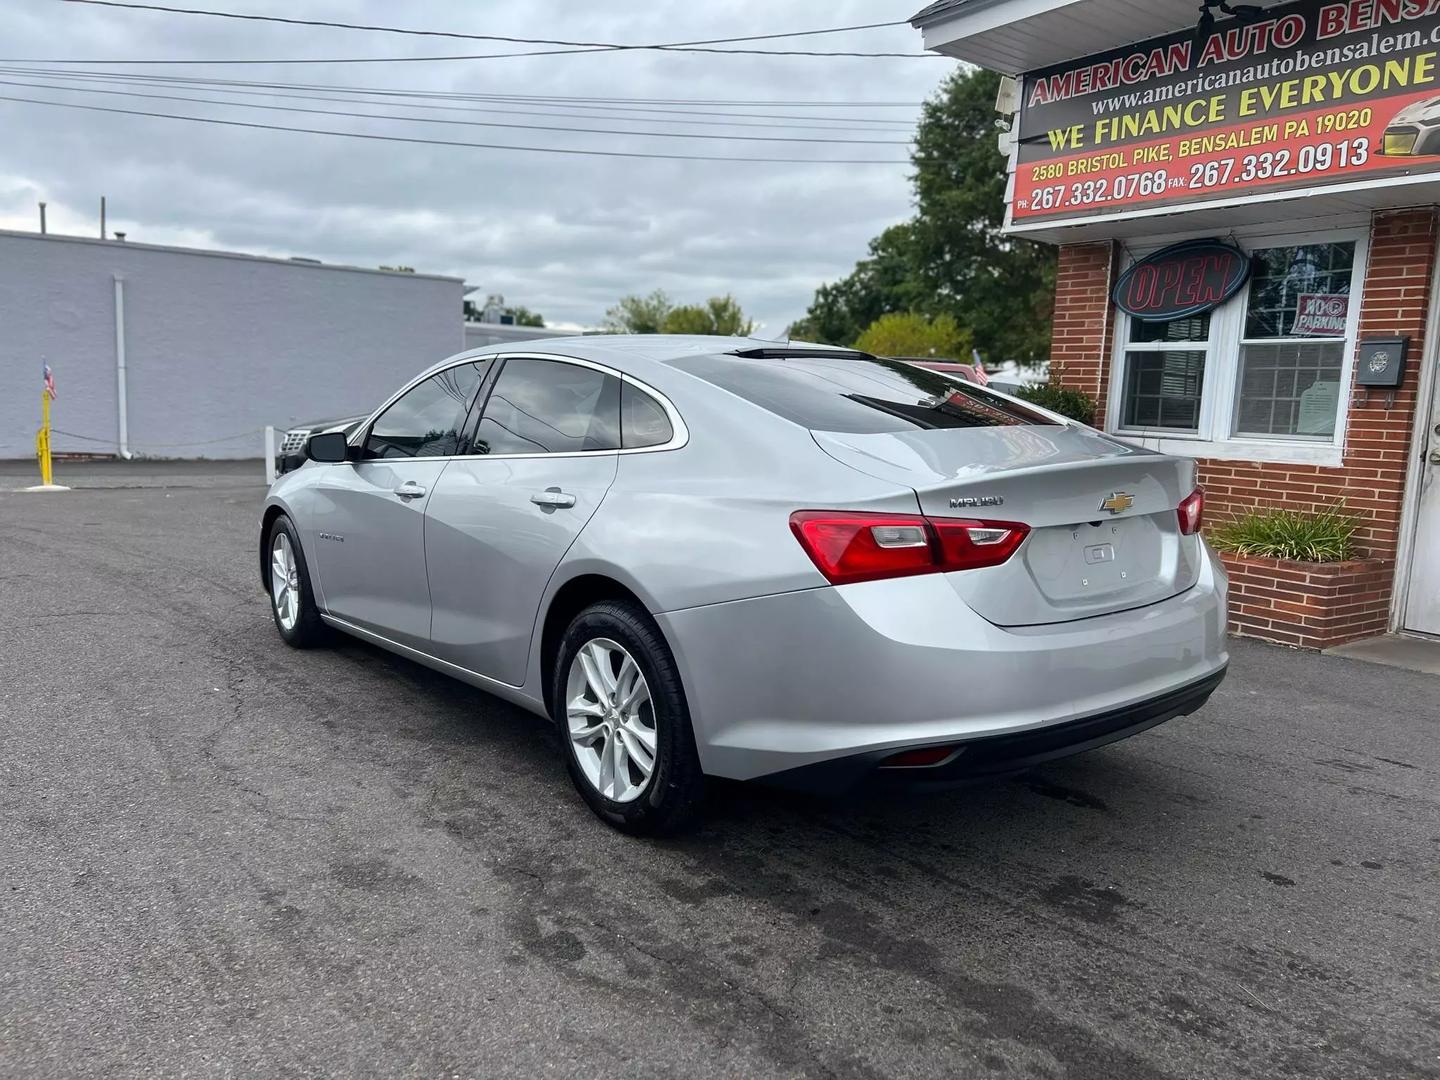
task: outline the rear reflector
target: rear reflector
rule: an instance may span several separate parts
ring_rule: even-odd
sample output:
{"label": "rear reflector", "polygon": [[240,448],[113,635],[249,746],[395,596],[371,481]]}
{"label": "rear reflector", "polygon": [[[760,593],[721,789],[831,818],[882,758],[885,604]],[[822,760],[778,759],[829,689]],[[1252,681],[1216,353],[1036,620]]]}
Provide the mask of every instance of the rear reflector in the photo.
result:
{"label": "rear reflector", "polygon": [[889,756],[880,762],[879,768],[921,768],[937,765],[949,759],[954,753],[956,748],[952,745],[943,745],[919,748],[905,751]]}
{"label": "rear reflector", "polygon": [[1183,500],[1178,507],[1177,513],[1180,531],[1184,535],[1193,535],[1199,531],[1203,522],[1204,494],[1203,488],[1197,488],[1194,492]]}
{"label": "rear reflector", "polygon": [[806,510],[793,513],[790,518],[791,529],[816,566],[833,585],[921,574],[950,572],[998,565],[1007,561],[1022,544],[1030,529],[1026,524],[856,512]]}

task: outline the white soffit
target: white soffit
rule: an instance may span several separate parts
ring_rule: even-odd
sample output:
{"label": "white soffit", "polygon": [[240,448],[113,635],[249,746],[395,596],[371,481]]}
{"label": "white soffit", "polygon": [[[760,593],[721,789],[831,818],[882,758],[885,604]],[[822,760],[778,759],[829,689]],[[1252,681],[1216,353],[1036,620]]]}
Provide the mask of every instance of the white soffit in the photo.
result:
{"label": "white soffit", "polygon": [[[1198,18],[1199,0],[969,0],[922,29],[925,48],[998,72],[1016,75],[1194,26]],[[1217,10],[1217,21],[1227,18]]]}

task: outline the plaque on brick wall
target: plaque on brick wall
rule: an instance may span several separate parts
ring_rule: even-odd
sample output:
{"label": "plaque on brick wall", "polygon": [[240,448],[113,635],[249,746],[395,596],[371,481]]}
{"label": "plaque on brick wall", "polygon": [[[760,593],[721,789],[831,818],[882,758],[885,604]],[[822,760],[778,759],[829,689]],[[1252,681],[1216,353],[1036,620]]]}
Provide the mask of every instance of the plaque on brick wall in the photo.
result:
{"label": "plaque on brick wall", "polygon": [[1408,338],[1403,337],[1387,338],[1367,338],[1360,342],[1357,355],[1356,382],[1359,386],[1370,388],[1393,389],[1398,388],[1402,381],[1408,348]]}

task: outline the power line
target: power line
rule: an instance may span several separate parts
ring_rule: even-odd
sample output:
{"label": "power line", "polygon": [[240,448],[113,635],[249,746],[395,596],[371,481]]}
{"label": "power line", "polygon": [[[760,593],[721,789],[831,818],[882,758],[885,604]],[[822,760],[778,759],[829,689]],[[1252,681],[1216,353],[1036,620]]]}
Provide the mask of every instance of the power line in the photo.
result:
{"label": "power line", "polygon": [[[216,66],[331,65],[412,63],[488,60],[619,52],[649,51],[672,54],[722,54],[784,57],[946,59],[941,54],[929,53],[867,52],[699,48],[661,46],[618,46],[610,47],[536,50],[503,53],[408,56],[317,57],[283,58],[276,57],[211,59],[15,58],[5,62],[48,64],[101,64],[135,66],[170,66],[193,65]],[[95,3],[99,0],[60,0],[69,3]]]}
{"label": "power line", "polygon": [[110,90],[0,79],[0,85],[68,92],[132,97],[269,111],[277,111],[361,119],[393,120],[405,122],[589,134],[620,135],[635,137],[693,139],[752,142],[869,145],[908,145],[908,140],[895,140],[739,135],[699,133],[627,131],[616,129],[452,119],[358,112],[218,100],[170,94],[153,94],[132,90]]}
{"label": "power line", "polygon": [[0,95],[0,101],[6,101],[95,112],[177,120],[237,128],[300,133],[375,141],[540,153],[544,154],[708,162],[828,165],[903,165],[910,163],[900,159],[845,159],[821,158],[741,157],[713,155],[695,155],[569,148],[524,146],[435,139],[266,124],[255,122],[176,114],[4,95]]}
{"label": "power line", "polygon": [[[677,42],[637,44],[538,38],[432,30],[287,17],[132,2],[125,0],[61,0],[61,2],[172,14],[195,15],[245,21],[375,32],[410,36],[564,46],[564,50],[461,56],[374,58],[312,58],[306,59],[209,61],[215,63],[358,63],[398,61],[487,59],[556,54],[567,52],[674,51],[762,55],[861,57],[886,58],[933,58],[934,53],[861,52],[740,49],[715,47],[725,43],[794,38],[907,25],[903,20],[834,28]],[[126,63],[195,63],[199,61],[122,61]]]}
{"label": "power line", "polygon": [[[803,124],[751,122],[747,119],[723,120],[708,119],[700,120],[683,119],[660,110],[624,110],[604,109],[590,115],[571,112],[548,112],[537,109],[511,108],[501,104],[488,107],[462,106],[402,101],[375,101],[359,96],[334,96],[309,93],[289,93],[279,90],[249,90],[230,87],[193,86],[182,81],[179,86],[205,93],[370,105],[386,105],[407,109],[497,115],[518,115],[548,118],[601,119],[611,122],[634,124],[663,124],[667,125],[823,132],[877,132],[895,134],[913,127],[909,122],[857,120],[862,126],[818,127],[818,120],[835,121],[845,118],[817,118]],[[96,82],[111,86],[141,86],[149,88],[170,89],[177,84],[138,77],[117,81],[91,74],[38,72],[31,69],[0,67],[0,75],[38,75],[64,82]],[[660,113],[656,116],[635,117],[615,114],[629,111]],[[18,85],[49,86],[53,84],[14,83]],[[77,87],[57,85],[56,89],[81,89]],[[228,104],[217,100],[215,104]]]}
{"label": "power line", "polygon": [[[72,78],[78,75],[91,78],[156,85],[180,85],[195,88],[215,88],[243,87],[365,94],[374,96],[508,104],[521,104],[592,111],[649,113],[661,116],[687,115],[757,119],[776,119],[837,122],[848,121],[907,127],[914,126],[908,121],[860,117],[810,116],[795,114],[749,113],[670,107],[686,104],[712,104],[742,108],[767,106],[828,108],[850,106],[862,108],[901,107],[919,109],[918,102],[732,102],[697,99],[596,98],[468,92],[404,90],[385,88],[348,87],[320,84],[221,79],[186,76],[116,73],[97,71],[76,73],[68,70],[50,70],[38,68],[0,68],[8,73]],[[648,103],[661,107],[653,108],[627,106],[625,102]]]}

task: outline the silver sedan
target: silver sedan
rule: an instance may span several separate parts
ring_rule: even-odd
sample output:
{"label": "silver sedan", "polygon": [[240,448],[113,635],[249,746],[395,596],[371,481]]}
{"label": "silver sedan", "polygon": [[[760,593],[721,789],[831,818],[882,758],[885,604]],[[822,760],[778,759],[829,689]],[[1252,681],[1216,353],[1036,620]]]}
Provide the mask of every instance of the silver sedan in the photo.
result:
{"label": "silver sedan", "polygon": [[1192,462],[1150,453],[1021,401],[939,373],[847,350],[741,338],[565,337],[528,351],[501,345],[459,354],[414,379],[351,431],[312,435],[304,463],[271,487],[260,524],[260,570],[281,638],[300,648],[341,630],[499,695],[555,723],[576,788],[602,819],[629,832],[673,831],[695,815],[708,775],[838,792],[862,781],[940,786],[1000,774],[1113,741],[1200,707],[1225,673],[1225,575],[1199,534],[1203,504]]}

